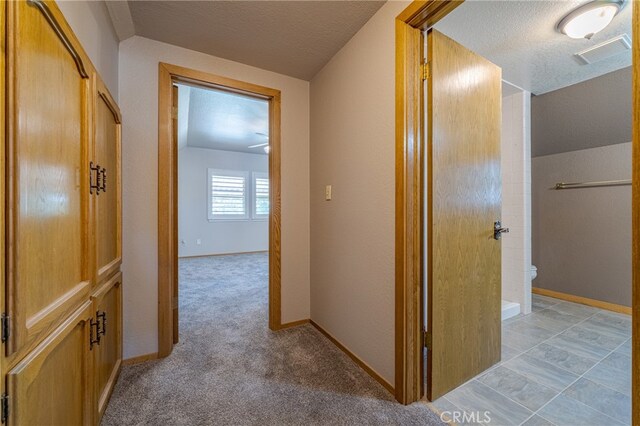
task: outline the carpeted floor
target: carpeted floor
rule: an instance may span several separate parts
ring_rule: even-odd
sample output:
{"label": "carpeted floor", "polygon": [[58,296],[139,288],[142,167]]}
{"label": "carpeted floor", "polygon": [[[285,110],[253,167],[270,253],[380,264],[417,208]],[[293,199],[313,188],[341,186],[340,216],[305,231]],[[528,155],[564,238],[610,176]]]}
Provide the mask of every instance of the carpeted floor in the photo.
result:
{"label": "carpeted floor", "polygon": [[184,259],[180,259],[180,341],[169,358],[124,367],[103,419],[103,425],[363,425],[431,425],[442,424],[437,416],[421,403],[406,407],[396,403],[389,393],[313,327],[307,325],[274,333],[268,330],[267,321],[268,293],[268,261],[266,253]]}

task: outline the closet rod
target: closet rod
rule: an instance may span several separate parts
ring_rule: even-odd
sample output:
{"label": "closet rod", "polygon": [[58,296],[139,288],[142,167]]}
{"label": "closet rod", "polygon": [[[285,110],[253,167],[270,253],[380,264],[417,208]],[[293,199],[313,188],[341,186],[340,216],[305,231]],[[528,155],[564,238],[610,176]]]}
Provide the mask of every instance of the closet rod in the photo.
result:
{"label": "closet rod", "polygon": [[557,190],[567,189],[596,187],[615,186],[631,185],[632,183],[631,179],[626,180],[622,180],[600,181],[587,182],[571,183],[566,183],[562,182],[556,183],[555,188]]}

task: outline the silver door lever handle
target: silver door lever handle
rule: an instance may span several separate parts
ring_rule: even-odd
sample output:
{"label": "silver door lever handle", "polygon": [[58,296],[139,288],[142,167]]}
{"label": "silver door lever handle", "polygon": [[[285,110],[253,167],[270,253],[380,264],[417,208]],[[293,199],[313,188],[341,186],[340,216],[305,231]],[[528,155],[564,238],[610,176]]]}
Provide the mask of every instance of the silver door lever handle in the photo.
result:
{"label": "silver door lever handle", "polygon": [[500,240],[503,233],[509,233],[509,228],[503,228],[500,221],[496,221],[495,223],[494,221],[494,232],[493,236],[495,240]]}

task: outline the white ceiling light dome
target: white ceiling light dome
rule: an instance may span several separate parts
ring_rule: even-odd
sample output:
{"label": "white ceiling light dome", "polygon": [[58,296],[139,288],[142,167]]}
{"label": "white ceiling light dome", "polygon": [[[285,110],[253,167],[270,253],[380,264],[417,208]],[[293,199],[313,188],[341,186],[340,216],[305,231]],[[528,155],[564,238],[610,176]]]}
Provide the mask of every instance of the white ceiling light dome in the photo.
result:
{"label": "white ceiling light dome", "polygon": [[572,11],[561,20],[557,26],[557,30],[571,38],[578,39],[584,38],[589,39],[595,34],[601,31],[609,25],[613,19],[620,11],[626,2],[626,0],[597,0],[585,4]]}

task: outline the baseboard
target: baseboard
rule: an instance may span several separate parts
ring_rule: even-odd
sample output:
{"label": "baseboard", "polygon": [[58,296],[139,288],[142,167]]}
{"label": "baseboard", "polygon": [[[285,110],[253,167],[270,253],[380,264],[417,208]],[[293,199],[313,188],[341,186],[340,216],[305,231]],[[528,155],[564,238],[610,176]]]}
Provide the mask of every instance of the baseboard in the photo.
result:
{"label": "baseboard", "polygon": [[311,321],[308,319],[302,319],[304,320],[300,320],[282,324],[274,331],[278,331],[290,328],[296,327],[307,324]]}
{"label": "baseboard", "polygon": [[178,256],[179,259],[198,258],[205,257],[226,256],[237,255],[248,254],[267,253],[270,251],[268,250],[261,250],[257,251],[237,252],[228,253],[206,254],[199,255],[185,256]]}
{"label": "baseboard", "polygon": [[632,308],[625,306],[612,303],[564,293],[547,289],[532,287],[532,293],[555,298],[571,302],[578,303],[602,309],[619,313],[630,315],[632,314]]}
{"label": "baseboard", "polygon": [[347,355],[361,368],[382,385],[386,389],[393,395],[395,395],[394,391],[394,387],[381,376],[372,368],[357,356],[354,354],[330,334],[319,325],[312,320],[309,320],[310,324],[313,326],[332,342],[335,345]]}
{"label": "baseboard", "polygon": [[155,352],[126,359],[122,361],[122,365],[132,365],[152,360],[158,359],[158,354],[159,353]]}

